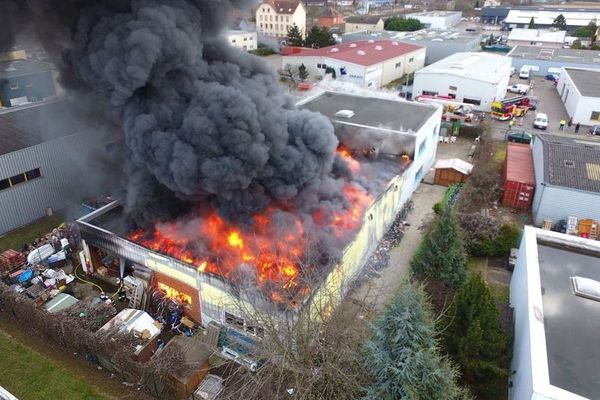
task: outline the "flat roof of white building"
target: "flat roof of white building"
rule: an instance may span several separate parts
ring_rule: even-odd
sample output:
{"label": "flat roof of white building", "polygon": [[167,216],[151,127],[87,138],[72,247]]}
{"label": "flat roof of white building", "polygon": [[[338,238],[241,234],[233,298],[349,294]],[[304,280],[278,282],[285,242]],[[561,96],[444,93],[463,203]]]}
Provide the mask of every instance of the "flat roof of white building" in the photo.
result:
{"label": "flat roof of white building", "polygon": [[565,72],[567,73],[582,96],[591,97],[600,97],[600,71],[596,70],[592,70],[572,68],[564,68]]}
{"label": "flat roof of white building", "polygon": [[567,26],[585,26],[594,19],[600,21],[600,10],[597,12],[579,12],[568,10],[535,10],[511,9],[503,23],[508,24],[529,24],[529,23],[533,17],[536,25],[552,25],[554,20],[559,14],[563,14],[565,18]]}
{"label": "flat roof of white building", "polygon": [[416,17],[445,17],[453,15],[458,15],[462,16],[462,12],[458,11],[440,11],[435,10],[431,11],[424,11],[420,12],[410,13],[406,15],[407,18]]}
{"label": "flat roof of white building", "polygon": [[[332,92],[327,91],[306,99],[298,104],[303,108],[322,113],[330,119],[341,124],[372,128],[384,129],[401,133],[416,132],[438,111],[436,106],[407,101],[400,99],[390,99]],[[348,113],[341,113],[341,111],[351,111]]]}
{"label": "flat roof of white building", "polygon": [[566,35],[566,31],[560,31],[548,29],[535,29],[517,28],[513,28],[510,32],[508,38],[509,41],[530,41],[552,43],[564,43]]}
{"label": "flat roof of white building", "polygon": [[[600,241],[592,240],[526,226],[524,232],[526,254],[519,254],[519,258],[525,257],[527,262],[516,266],[527,265],[527,293],[530,322],[531,371],[533,382],[533,390],[542,398],[550,398],[558,400],[575,399],[600,399],[600,335],[600,301],[575,295],[572,277],[579,277],[600,281]],[[524,374],[528,371],[516,371]]]}
{"label": "flat roof of white building", "polygon": [[416,74],[446,74],[464,77],[491,83],[496,83],[505,76],[499,75],[507,72],[505,67],[511,63],[511,59],[506,56],[481,52],[463,52],[456,53],[424,68],[416,72]]}

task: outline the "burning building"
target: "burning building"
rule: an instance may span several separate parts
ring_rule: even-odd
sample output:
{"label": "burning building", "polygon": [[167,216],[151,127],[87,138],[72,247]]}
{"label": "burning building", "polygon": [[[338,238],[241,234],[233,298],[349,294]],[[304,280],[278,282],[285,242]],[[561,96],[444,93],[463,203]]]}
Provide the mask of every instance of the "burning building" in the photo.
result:
{"label": "burning building", "polygon": [[146,285],[183,303],[188,317],[205,326],[214,321],[251,335],[260,335],[260,328],[246,311],[250,310],[265,313],[279,320],[291,320],[305,310],[325,312],[341,300],[351,284],[359,275],[366,260],[433,163],[438,139],[441,111],[433,106],[394,100],[326,92],[307,99],[298,104],[299,108],[322,113],[332,121],[339,142],[338,153],[344,161],[340,167],[349,169],[349,177],[333,189],[342,191],[347,201],[344,207],[327,208],[321,205],[311,210],[310,217],[292,207],[270,207],[255,213],[244,223],[227,221],[216,212],[205,213],[202,218],[155,223],[154,228],[139,229],[128,223],[123,202],[116,201],[77,220],[85,246],[87,267],[92,270],[111,262],[122,275],[130,273],[147,279]]}

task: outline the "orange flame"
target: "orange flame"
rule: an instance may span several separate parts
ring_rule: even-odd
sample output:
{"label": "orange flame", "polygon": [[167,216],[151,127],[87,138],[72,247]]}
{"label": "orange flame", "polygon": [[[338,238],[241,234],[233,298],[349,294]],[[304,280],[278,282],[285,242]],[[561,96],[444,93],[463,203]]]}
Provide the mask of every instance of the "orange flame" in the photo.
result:
{"label": "orange flame", "polygon": [[[180,231],[177,223],[159,223],[150,231],[141,230],[131,233],[129,239],[155,251],[171,256],[196,267],[199,272],[219,275],[228,279],[239,266],[244,264],[253,266],[256,270],[256,279],[260,286],[268,282],[279,284],[271,287],[278,287],[282,289],[293,289],[302,296],[310,291],[302,281],[299,267],[307,245],[307,240],[301,218],[295,217],[294,222],[283,227],[273,222],[274,213],[280,211],[275,208],[269,208],[263,212],[254,215],[251,220],[251,229],[242,229],[238,226],[226,222],[213,210],[203,220],[198,229],[197,235],[185,235]],[[343,194],[346,200],[344,210],[317,209],[313,213],[313,220],[320,229],[331,229],[336,237],[343,240],[361,226],[364,210],[372,203],[372,196],[359,186],[351,183],[345,183]],[[361,169],[359,162],[355,160],[347,149],[339,148],[338,152],[346,161],[352,170],[357,172]],[[275,302],[285,302],[285,296],[277,290],[272,290],[270,296]],[[192,250],[198,237],[202,239],[202,250]]]}

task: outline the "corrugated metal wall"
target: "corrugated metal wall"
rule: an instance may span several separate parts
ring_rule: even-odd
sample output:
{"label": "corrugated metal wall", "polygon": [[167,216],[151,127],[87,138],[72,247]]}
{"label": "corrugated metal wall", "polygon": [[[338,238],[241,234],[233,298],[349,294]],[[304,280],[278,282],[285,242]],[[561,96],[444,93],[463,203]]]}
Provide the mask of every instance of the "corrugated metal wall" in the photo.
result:
{"label": "corrugated metal wall", "polygon": [[4,233],[29,223],[46,215],[47,209],[51,208],[55,211],[62,209],[69,205],[78,203],[81,199],[80,185],[86,180],[85,172],[80,169],[78,161],[87,153],[97,148],[97,144],[89,140],[86,135],[71,135],[25,149],[6,154],[0,156],[0,179],[4,179],[36,168],[40,168],[42,176],[38,178],[0,191],[0,234]]}
{"label": "corrugated metal wall", "polygon": [[533,145],[533,157],[536,186],[532,207],[532,212],[535,226],[541,226],[544,220],[548,219],[555,223],[562,219],[567,219],[568,216],[575,216],[579,218],[588,218],[600,220],[600,193],[585,192],[580,190],[556,187],[545,183],[543,169],[543,150],[541,140],[534,140]]}

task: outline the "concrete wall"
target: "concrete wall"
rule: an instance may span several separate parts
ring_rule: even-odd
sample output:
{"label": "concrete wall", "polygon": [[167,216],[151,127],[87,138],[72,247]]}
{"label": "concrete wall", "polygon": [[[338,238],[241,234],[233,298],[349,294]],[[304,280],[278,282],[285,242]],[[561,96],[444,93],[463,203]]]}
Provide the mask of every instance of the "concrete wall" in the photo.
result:
{"label": "concrete wall", "polygon": [[[490,111],[492,102],[498,99],[503,98],[508,84],[509,74],[507,73],[503,82],[497,85],[491,83],[475,80],[465,77],[441,73],[437,74],[427,73],[422,74],[417,71],[414,82],[413,89],[413,97],[423,94],[423,91],[436,92],[442,96],[446,96],[451,93],[456,95],[456,100],[461,102],[466,98],[480,100],[482,104],[473,106],[475,110]],[[449,86],[454,86],[458,90],[450,90]]]}
{"label": "concrete wall", "polygon": [[549,73],[547,68],[557,68],[568,67],[566,68],[600,69],[600,64],[596,65],[596,66],[588,64],[580,63],[568,63],[561,61],[547,60],[543,60],[532,58],[525,58],[511,57],[512,66],[518,72],[523,65],[531,65],[540,67],[538,71],[530,71],[536,76],[544,76]]}
{"label": "concrete wall", "polygon": [[56,94],[52,72],[50,70],[39,73],[30,74],[4,80],[0,80],[0,106],[11,107],[10,100],[15,98],[26,97],[31,101],[40,101]]}
{"label": "concrete wall", "polygon": [[226,35],[228,41],[231,46],[238,48],[245,51],[257,49],[258,39],[257,32],[237,31],[228,31]]}
{"label": "concrete wall", "polygon": [[[46,216],[48,208],[58,211],[68,206],[79,203],[89,189],[90,175],[91,171],[84,170],[80,160],[91,159],[93,154],[100,156],[107,151],[104,146],[89,140],[89,134],[68,136],[0,156],[0,180],[40,167],[41,177],[28,181],[0,191],[0,234],[12,230]],[[97,194],[103,193],[103,188],[97,188]]]}
{"label": "concrete wall", "polygon": [[564,73],[561,73],[561,78],[557,86],[557,90],[565,106],[567,112],[570,117],[573,118],[573,123],[579,123],[586,126],[596,125],[600,124],[600,119],[592,120],[592,112],[600,112],[600,97],[590,97],[582,96],[568,74]]}
{"label": "concrete wall", "polygon": [[348,33],[350,32],[354,32],[367,30],[372,31],[383,30],[384,28],[384,22],[382,18],[378,23],[374,24],[354,23],[345,22],[345,28],[344,32]]}

